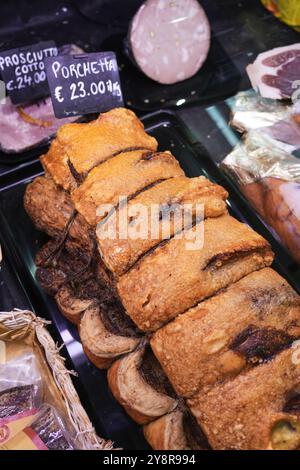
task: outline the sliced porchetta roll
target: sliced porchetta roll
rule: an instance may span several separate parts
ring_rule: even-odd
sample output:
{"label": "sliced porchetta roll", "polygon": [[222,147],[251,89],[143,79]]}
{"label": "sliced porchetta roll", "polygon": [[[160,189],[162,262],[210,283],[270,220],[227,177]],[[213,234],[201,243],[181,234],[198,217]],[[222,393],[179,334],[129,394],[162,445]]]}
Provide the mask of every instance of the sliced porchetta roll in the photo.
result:
{"label": "sliced porchetta roll", "polygon": [[121,276],[117,284],[118,293],[128,314],[142,331],[154,331],[200,301],[212,295],[250,273],[271,264],[273,260],[273,254],[268,242],[246,225],[227,215],[208,219],[187,230],[181,238],[176,237],[158,246],[155,250],[139,260],[127,273]]}
{"label": "sliced porchetta roll", "polygon": [[246,370],[236,377],[229,379],[223,383],[217,384],[207,392],[201,391],[188,401],[191,410],[207,437],[212,448],[218,450],[295,450],[300,448],[300,395],[299,390],[300,376],[299,343],[297,347],[290,347],[269,360],[258,365],[250,370]]}
{"label": "sliced porchetta roll", "polygon": [[94,304],[95,300],[93,299],[87,299],[76,296],[74,290],[71,286],[67,284],[62,286],[55,295],[55,299],[59,309],[62,314],[71,322],[75,324],[79,324],[82,316],[86,310]]}
{"label": "sliced porchetta roll", "polygon": [[67,193],[62,189],[57,187],[54,182],[50,177],[38,176],[31,183],[27,185],[24,197],[24,206],[27,213],[30,217],[37,229],[42,231],[55,238],[61,236],[66,228],[72,216],[74,209],[73,204],[68,193]]}
{"label": "sliced porchetta roll", "polygon": [[237,375],[241,370],[253,367],[262,361],[268,360],[274,355],[287,347],[300,336],[300,297],[282,277],[269,267],[259,271],[253,272],[214,297],[202,302],[155,333],[151,341],[151,345],[155,354],[179,396],[188,397],[193,395],[201,388],[209,388],[216,383]]}
{"label": "sliced porchetta roll", "polygon": [[[170,238],[187,224],[189,217],[191,222],[196,218],[218,217],[226,212],[226,201],[228,194],[223,188],[209,181],[203,176],[195,178],[188,178],[184,176],[180,176],[162,182],[141,193],[129,201],[127,206],[122,206],[110,217],[98,224],[97,230],[98,246],[103,260],[108,267],[117,277],[123,274],[145,253],[156,245],[163,239]],[[128,237],[123,237],[121,232],[124,227],[128,227]],[[112,232],[116,228],[116,237],[108,237],[107,234]]]}
{"label": "sliced porchetta roll", "polygon": [[96,270],[96,266],[91,265],[88,269],[69,282],[62,285],[58,290],[55,296],[56,301],[60,311],[68,320],[75,324],[79,324],[84,313],[89,307],[96,306],[100,303],[98,302],[104,303],[111,300],[112,296],[111,288],[104,282],[100,282],[97,276]]}
{"label": "sliced porchetta roll", "polygon": [[80,253],[84,252],[92,254],[95,250],[95,235],[90,227],[82,216],[81,214],[75,213],[75,215],[68,225],[67,230],[67,235],[65,241],[65,249],[71,253]]}
{"label": "sliced porchetta roll", "polygon": [[92,259],[93,252],[83,250],[82,252],[78,251],[68,252],[65,248],[64,243],[64,239],[51,239],[39,250],[36,256],[35,261],[37,268],[36,277],[45,291],[51,295],[55,295],[60,288],[70,282],[77,279],[84,279],[84,275],[91,275]]}
{"label": "sliced porchetta roll", "polygon": [[83,251],[91,251],[93,247],[93,235],[91,229],[83,217],[79,214],[75,214],[74,207],[69,194],[61,188],[56,185],[52,178],[48,176],[37,176],[27,187],[24,196],[24,207],[37,229],[46,233],[50,236],[57,239],[65,236],[66,245],[66,249],[73,253],[74,250]]}
{"label": "sliced porchetta roll", "polygon": [[124,312],[119,302],[112,298],[111,300],[104,303],[99,306],[95,305],[87,309],[84,313],[79,326],[79,333],[83,348],[85,353],[92,363],[102,370],[108,368],[117,357],[132,351],[137,347],[141,340],[141,336],[128,317]]}
{"label": "sliced porchetta roll", "polygon": [[149,186],[161,181],[174,177],[183,175],[184,173],[175,157],[169,151],[165,152],[151,152],[143,150],[137,150],[128,152],[122,153],[98,166],[91,171],[81,185],[72,193],[71,197],[75,207],[79,213],[83,216],[90,225],[94,226],[110,212],[110,207],[116,207],[120,202],[120,198],[131,197],[135,195]]}
{"label": "sliced porchetta roll", "polygon": [[173,411],[146,425],[143,428],[144,435],[147,441],[154,450],[210,450],[211,448],[205,435],[192,414],[187,410],[178,408]]}
{"label": "sliced porchetta roll", "polygon": [[149,346],[141,346],[131,353],[116,361],[108,371],[108,380],[109,386],[116,400],[122,405],[133,420],[140,424],[145,424],[175,409],[177,405],[176,397],[170,384]]}
{"label": "sliced porchetta roll", "polygon": [[42,159],[42,164],[45,169],[60,186],[69,191],[73,190],[79,180],[80,183],[90,170],[111,157],[121,152],[142,148],[151,151],[157,151],[157,141],[146,133],[142,123],[133,112],[124,108],[116,108],[106,113],[100,114],[97,119],[88,123],[74,123],[71,125],[64,125],[58,130],[56,140],[54,146]]}

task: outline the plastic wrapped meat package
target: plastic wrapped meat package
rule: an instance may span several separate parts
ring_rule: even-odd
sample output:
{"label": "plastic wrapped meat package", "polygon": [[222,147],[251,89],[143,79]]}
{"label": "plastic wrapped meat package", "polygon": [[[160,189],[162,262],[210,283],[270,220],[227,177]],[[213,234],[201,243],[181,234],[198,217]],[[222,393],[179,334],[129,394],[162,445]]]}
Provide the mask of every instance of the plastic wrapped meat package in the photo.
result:
{"label": "plastic wrapped meat package", "polygon": [[255,129],[259,135],[260,134],[274,140],[273,144],[278,147],[288,152],[293,152],[300,148],[300,107],[299,103],[289,104],[285,101],[281,101],[265,98],[261,96],[253,90],[250,90],[245,92],[241,92],[236,95],[233,107],[233,115],[231,121],[231,126],[241,133],[248,132]]}
{"label": "plastic wrapped meat package", "polygon": [[272,228],[283,244],[290,252],[296,261],[300,264],[300,161],[298,157],[274,145],[273,139],[252,129],[247,135],[244,142],[238,145],[225,159],[221,164],[222,169],[237,183],[241,191],[264,221]]}
{"label": "plastic wrapped meat package", "polygon": [[46,328],[47,322],[36,316],[31,312],[16,309],[10,312],[0,312],[0,451],[13,450],[56,450],[91,449],[111,448],[111,443],[100,438],[96,434],[81,404],[70,378],[70,373],[66,368],[57,348]]}
{"label": "plastic wrapped meat package", "polygon": [[25,428],[6,444],[5,450],[75,450],[69,434],[61,417],[57,410],[53,407],[45,404],[40,409],[30,426]]}
{"label": "plastic wrapped meat package", "polygon": [[53,406],[43,403],[44,395],[43,380],[39,371],[38,363],[33,353],[28,352],[0,365],[0,450],[73,450],[74,448],[70,435],[59,412]]}
{"label": "plastic wrapped meat package", "polygon": [[18,357],[16,359],[0,365],[0,448],[25,427],[31,423],[36,415],[41,404],[42,396],[42,381],[35,360],[34,355],[29,353]]}

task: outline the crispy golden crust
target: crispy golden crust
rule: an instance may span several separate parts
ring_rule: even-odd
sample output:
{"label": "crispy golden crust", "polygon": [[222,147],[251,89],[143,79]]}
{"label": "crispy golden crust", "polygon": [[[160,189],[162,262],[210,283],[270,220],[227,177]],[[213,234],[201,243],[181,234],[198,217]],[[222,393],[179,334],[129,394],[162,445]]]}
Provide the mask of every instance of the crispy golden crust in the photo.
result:
{"label": "crispy golden crust", "polygon": [[[204,177],[192,178],[183,176],[167,180],[143,192],[129,202],[127,207],[122,207],[116,212],[116,216],[108,218],[103,224],[99,224],[97,232],[99,249],[105,263],[116,276],[122,275],[137,261],[140,256],[159,243],[163,238],[167,238],[182,229],[185,220],[183,216],[183,209],[188,207],[192,217],[200,215],[200,204],[203,204],[204,217],[216,217],[226,212],[226,201],[228,194],[223,188],[212,183]],[[120,238],[119,221],[125,219],[129,228],[142,225],[148,230],[143,238],[129,237],[125,239]],[[156,227],[157,231],[153,232],[154,227],[151,223],[151,213],[155,205],[161,212],[162,216]],[[113,229],[115,224],[117,228],[117,236],[111,240],[104,235]],[[143,212],[139,212],[138,205],[142,208]]]}
{"label": "crispy golden crust", "polygon": [[[106,214],[110,210],[103,205],[110,205],[113,207],[118,205],[120,197],[129,197],[151,184],[161,180],[183,175],[183,171],[180,167],[177,161],[170,152],[158,153],[151,153],[139,150],[120,154],[92,170],[87,177],[82,185],[72,193],[72,200],[78,212],[82,214],[90,225],[95,226]],[[104,209],[101,213],[98,209]]]}
{"label": "crispy golden crust", "polygon": [[266,268],[249,275],[232,285],[225,291],[201,303],[155,333],[151,341],[152,348],[175,389],[180,396],[188,397],[194,394],[201,388],[207,387],[237,374],[244,368],[253,364],[258,360],[267,358],[279,349],[289,345],[293,338],[300,336],[300,298],[282,277],[270,268]]}
{"label": "crispy golden crust", "polygon": [[[95,226],[106,214],[95,214],[101,203],[117,207],[120,195],[132,198],[129,206],[139,203],[164,205],[160,231],[164,228],[170,206],[174,203],[205,203],[205,222],[196,226],[204,229],[204,249],[192,240],[175,238],[156,246],[164,238],[161,232],[156,239],[99,241],[99,250],[107,265],[115,275],[109,274],[103,262],[92,264],[90,276],[82,284],[84,291],[75,298],[74,292],[63,285],[55,296],[58,304],[65,317],[78,324],[84,351],[98,368],[107,368],[118,358],[108,373],[110,386],[116,398],[136,421],[143,424],[153,421],[144,428],[145,436],[155,449],[170,450],[206,448],[206,435],[214,448],[260,449],[300,447],[300,398],[294,393],[299,383],[299,367],[289,348],[295,338],[299,337],[299,299],[286,282],[270,269],[252,273],[271,264],[273,255],[267,242],[248,228],[226,215],[226,191],[202,178],[187,179],[176,160],[169,152],[157,153],[157,141],[145,133],[143,126],[132,111],[116,109],[102,115],[93,123],[65,125],[61,128],[48,153],[41,158],[47,177],[37,179],[26,191],[25,206],[38,228],[57,238],[61,237],[72,219],[65,242],[63,254],[83,253],[88,261],[95,252]],[[141,330],[154,331],[181,313],[186,313],[153,336],[152,346],[178,393],[186,398],[199,424],[186,412],[175,410],[177,403],[170,390],[170,385],[157,362],[142,360],[141,338],[124,313],[117,299],[110,298],[116,284],[119,295],[129,315]],[[63,281],[65,263],[44,272],[44,282],[53,275],[54,287]],[[215,297],[186,312],[200,301],[227,287]],[[102,311],[94,300],[80,300],[88,297],[99,300],[102,295]],[[171,235],[183,226],[172,226]],[[94,280],[93,275],[112,290]],[[186,232],[195,236],[195,228]],[[73,220],[75,208],[79,213]]]}
{"label": "crispy golden crust", "polygon": [[299,357],[294,356],[296,350],[292,348],[282,352],[269,362],[259,365],[253,369],[243,372],[239,376],[219,385],[214,386],[208,393],[201,392],[194,397],[188,400],[188,404],[208,438],[213,449],[261,450],[279,448],[293,449],[300,447],[299,412],[299,393],[298,396],[298,409],[292,399],[300,381],[300,364]]}
{"label": "crispy golden crust", "polygon": [[156,139],[145,133],[143,125],[133,112],[124,108],[117,108],[105,113],[101,114],[98,119],[91,122],[82,124],[79,123],[67,124],[61,127],[57,134],[57,139],[66,152],[71,163],[75,170],[79,174],[84,174],[114,154],[130,148],[144,148],[152,151],[156,151],[158,145]]}
{"label": "crispy golden crust", "polygon": [[247,226],[227,215],[206,220],[192,229],[186,232],[188,236],[199,234],[199,228],[204,229],[204,245],[199,244],[195,245],[195,237],[191,249],[191,238],[174,238],[156,249],[138,262],[130,271],[121,277],[117,285],[118,293],[128,313],[132,319],[142,331],[153,331],[196,304],[201,300],[212,295],[221,289],[240,279],[251,272],[272,264],[273,255],[269,245],[263,238]]}
{"label": "crispy golden crust", "polygon": [[57,139],[53,140],[49,149],[47,153],[40,158],[41,163],[46,173],[52,177],[56,184],[60,186],[67,191],[71,191],[77,187],[76,181],[70,171],[68,163],[68,157],[63,147]]}
{"label": "crispy golden crust", "polygon": [[[108,363],[121,355],[133,351],[139,343],[140,339],[124,336],[120,336],[109,331],[107,329],[102,321],[100,313],[100,308],[96,306],[92,306],[85,311],[80,323],[79,331],[82,344],[84,348],[88,353],[89,358],[94,358],[94,364],[103,362]],[[95,357],[100,360],[96,362]]]}
{"label": "crispy golden crust", "polygon": [[24,197],[24,206],[26,211],[32,220],[37,229],[42,231],[53,237],[57,237],[61,235],[66,227],[73,213],[73,205],[69,195],[63,190],[57,187],[52,179],[48,177],[41,176],[36,178],[27,186]]}
{"label": "crispy golden crust", "polygon": [[155,450],[189,450],[188,444],[186,438],[183,427],[183,412],[176,410],[158,419],[143,427],[144,435],[150,446]]}
{"label": "crispy golden crust", "polygon": [[158,392],[144,380],[139,370],[143,360],[145,348],[141,348],[133,352],[116,361],[108,371],[108,380],[109,386],[116,400],[122,405],[133,420],[140,424],[145,424],[173,410],[177,404],[176,400],[163,393]]}

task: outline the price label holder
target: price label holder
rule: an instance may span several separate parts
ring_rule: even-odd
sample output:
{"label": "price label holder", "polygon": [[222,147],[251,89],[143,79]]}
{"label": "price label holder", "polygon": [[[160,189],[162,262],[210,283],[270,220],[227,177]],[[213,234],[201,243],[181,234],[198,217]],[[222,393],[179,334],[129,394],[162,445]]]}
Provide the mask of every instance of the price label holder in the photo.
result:
{"label": "price label holder", "polygon": [[117,107],[123,106],[123,100],[117,61],[114,52],[103,52],[99,53],[93,53],[81,54],[70,56],[60,56],[53,58],[49,58],[45,61],[47,77],[51,94],[54,111],[57,118],[101,112]]}
{"label": "price label holder", "polygon": [[54,57],[59,54],[54,41],[45,41],[40,43],[0,52],[0,74],[6,85],[6,90],[13,104],[19,104],[32,101],[43,97],[49,95],[49,88],[46,75],[44,60],[48,57]]}

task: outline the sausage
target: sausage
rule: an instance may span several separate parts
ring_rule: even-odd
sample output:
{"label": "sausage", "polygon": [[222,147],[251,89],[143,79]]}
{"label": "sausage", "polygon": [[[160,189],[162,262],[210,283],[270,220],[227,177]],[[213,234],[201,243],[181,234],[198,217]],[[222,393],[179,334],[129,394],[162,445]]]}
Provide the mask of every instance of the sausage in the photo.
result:
{"label": "sausage", "polygon": [[140,8],[134,17],[129,32],[129,45],[134,59],[141,70],[150,78],[162,84],[172,84],[189,78],[196,74],[203,64],[208,54],[210,43],[210,28],[208,20],[204,11],[197,0],[147,0]]}

